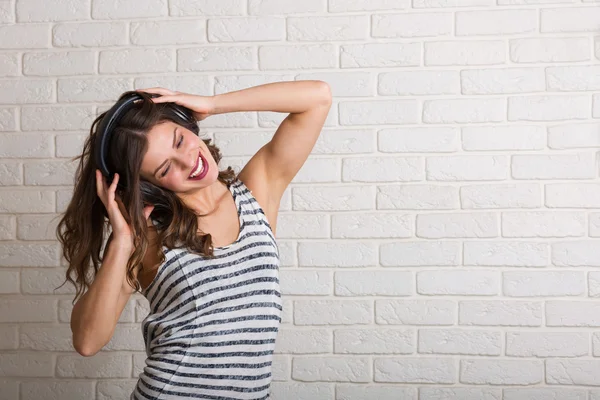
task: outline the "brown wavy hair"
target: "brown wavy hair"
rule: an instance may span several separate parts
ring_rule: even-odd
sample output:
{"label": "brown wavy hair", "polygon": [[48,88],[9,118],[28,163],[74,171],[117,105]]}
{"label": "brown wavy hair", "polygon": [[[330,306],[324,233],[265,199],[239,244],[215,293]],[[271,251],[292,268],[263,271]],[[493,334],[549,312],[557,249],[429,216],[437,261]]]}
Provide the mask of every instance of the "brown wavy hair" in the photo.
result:
{"label": "brown wavy hair", "polygon": [[[171,121],[199,135],[197,120],[190,124],[176,115],[168,103],[154,103],[147,94],[139,92],[144,100],[139,101],[121,118],[112,135],[107,163],[111,172],[119,173],[118,193],[130,218],[130,224],[134,239],[134,251],[127,262],[127,281],[138,292],[142,287],[132,272],[141,264],[149,245],[148,224],[143,215],[143,206],[150,203],[155,206],[150,217],[154,221],[157,231],[156,255],[162,264],[166,258],[162,250],[163,245],[170,249],[184,247],[204,256],[214,256],[211,234],[199,233],[197,215],[174,193],[143,179],[140,174],[142,160],[148,148],[147,132],[162,122]],[[99,168],[94,158],[98,123],[106,116],[105,111],[95,119],[91,127],[89,136],[85,141],[82,154],[72,159],[79,162],[75,173],[73,195],[56,228],[56,235],[62,246],[62,253],[68,264],[64,285],[68,280],[76,287],[76,293],[73,303],[88,290],[103,260],[106,250],[112,239],[112,234],[108,236],[110,226],[106,209],[97,194],[95,170]],[[227,185],[232,183],[237,175],[231,167],[219,172],[218,180]],[[218,165],[222,157],[219,149],[208,139],[203,139]],[[122,97],[132,92],[125,92]]]}

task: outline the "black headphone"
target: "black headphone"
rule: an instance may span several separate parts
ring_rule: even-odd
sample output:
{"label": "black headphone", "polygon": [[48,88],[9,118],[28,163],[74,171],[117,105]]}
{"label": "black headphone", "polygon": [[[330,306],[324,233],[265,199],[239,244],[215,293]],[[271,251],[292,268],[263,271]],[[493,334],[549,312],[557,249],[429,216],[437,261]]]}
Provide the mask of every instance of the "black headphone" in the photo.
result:
{"label": "black headphone", "polygon": [[[137,92],[128,92],[120,97],[118,101],[108,110],[98,125],[95,142],[95,161],[105,178],[109,179],[109,184],[111,183],[114,176],[109,169],[107,161],[108,157],[110,141],[113,132],[121,117],[127,113],[134,105],[137,101],[144,100],[143,96]],[[172,111],[175,116],[183,120],[185,124],[195,125],[197,122],[191,110],[175,103],[161,103]],[[160,97],[160,95],[148,93],[144,92],[151,97]]]}

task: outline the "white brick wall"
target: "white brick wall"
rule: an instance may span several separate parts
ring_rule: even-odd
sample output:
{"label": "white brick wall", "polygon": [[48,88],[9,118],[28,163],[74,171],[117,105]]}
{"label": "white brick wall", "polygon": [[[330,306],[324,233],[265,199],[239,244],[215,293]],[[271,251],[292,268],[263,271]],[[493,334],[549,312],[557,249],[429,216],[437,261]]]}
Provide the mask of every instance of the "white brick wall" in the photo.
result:
{"label": "white brick wall", "polygon": [[[159,86],[208,96],[270,82],[315,79],[328,81],[335,97],[331,112],[313,153],[282,199],[278,228],[284,312],[274,360],[273,400],[352,400],[375,399],[432,400],[600,400],[600,185],[599,178],[600,115],[600,8],[595,0],[138,0],[0,0],[0,396],[1,400],[76,399],[110,400],[127,398],[145,361],[139,325],[148,311],[146,300],[137,294],[125,308],[112,340],[98,356],[84,359],[71,349],[69,322],[73,290],[69,285],[54,291],[64,277],[64,264],[54,234],[57,218],[69,202],[74,166],[67,161],[78,154],[94,117],[128,89]],[[284,115],[246,112],[211,117],[201,123],[205,134],[214,137],[230,164],[239,167],[270,138]]]}

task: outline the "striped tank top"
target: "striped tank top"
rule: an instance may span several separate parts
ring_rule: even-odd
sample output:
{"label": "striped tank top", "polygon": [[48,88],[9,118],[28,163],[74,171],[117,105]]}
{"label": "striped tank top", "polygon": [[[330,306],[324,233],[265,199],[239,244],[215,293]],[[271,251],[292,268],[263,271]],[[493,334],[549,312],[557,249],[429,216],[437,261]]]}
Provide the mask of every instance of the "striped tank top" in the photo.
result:
{"label": "striped tank top", "polygon": [[282,310],[279,282],[279,252],[273,233],[263,211],[250,191],[237,177],[229,187],[237,206],[240,228],[238,239],[228,246],[214,248],[214,258],[207,258],[184,249],[163,249],[166,259],[160,267],[154,279],[142,293],[149,300],[150,312],[141,324],[147,357],[145,364],[130,399],[268,399],[272,377],[272,361]]}

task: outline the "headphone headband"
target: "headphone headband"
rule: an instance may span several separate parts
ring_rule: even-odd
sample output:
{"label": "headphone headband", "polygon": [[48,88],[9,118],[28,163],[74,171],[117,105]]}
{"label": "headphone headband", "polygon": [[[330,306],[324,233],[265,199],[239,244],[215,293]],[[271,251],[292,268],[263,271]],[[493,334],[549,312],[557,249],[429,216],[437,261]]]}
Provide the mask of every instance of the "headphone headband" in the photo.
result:
{"label": "headphone headband", "polygon": [[[110,140],[114,130],[122,116],[128,112],[138,100],[144,100],[143,96],[137,92],[130,92],[125,94],[107,111],[105,115],[99,123],[97,129],[95,144],[95,161],[104,176],[108,178],[112,181],[112,175],[107,164]],[[195,123],[196,121],[191,110],[174,103],[164,104],[171,109],[175,115],[187,123]],[[151,97],[160,97],[160,95],[155,94],[145,93]]]}

